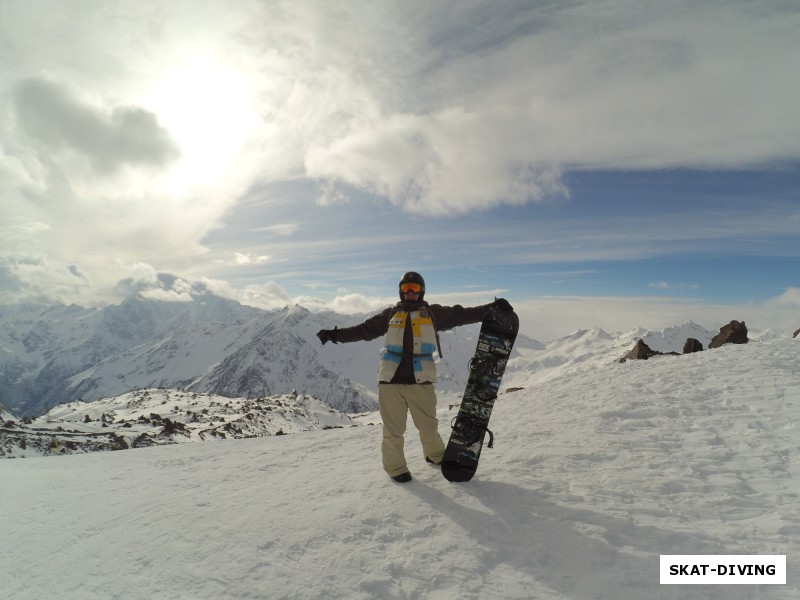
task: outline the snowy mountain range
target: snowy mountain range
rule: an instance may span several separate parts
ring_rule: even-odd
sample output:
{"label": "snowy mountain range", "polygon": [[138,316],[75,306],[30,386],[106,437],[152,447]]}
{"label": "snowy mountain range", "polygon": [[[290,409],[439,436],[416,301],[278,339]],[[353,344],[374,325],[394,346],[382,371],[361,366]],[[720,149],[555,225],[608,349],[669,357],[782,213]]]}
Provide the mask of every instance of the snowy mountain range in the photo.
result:
{"label": "snowy mountain range", "polygon": [[345,324],[339,315],[317,315],[297,306],[270,313],[207,294],[190,302],[165,302],[132,296],[119,305],[100,309],[75,307],[12,306],[0,307],[0,402],[15,415],[39,415],[59,404],[82,400],[87,402],[120,395],[133,390],[162,387],[240,397],[251,397],[290,393],[294,390],[323,399],[333,407],[351,413],[375,408],[374,393],[347,376],[347,365],[331,369],[312,332],[322,327]]}
{"label": "snowy mountain range", "polygon": [[[171,302],[132,295],[120,304],[104,308],[22,305],[0,307],[0,408],[18,417],[41,415],[61,404],[117,397],[135,390],[162,388],[237,398],[267,397],[294,393],[312,397],[342,412],[353,414],[377,409],[375,372],[382,340],[346,345],[321,345],[314,335],[319,329],[356,324],[368,316],[345,316],[330,312],[314,313],[298,305],[271,312],[257,309],[204,292],[185,302]],[[566,362],[584,362],[599,354],[610,360],[621,358],[639,338],[656,351],[680,351],[687,337],[697,338],[706,348],[714,333],[692,322],[656,333],[638,328],[622,334],[609,334],[601,330],[580,331],[545,345],[521,333],[515,346],[514,359],[526,358],[517,367],[512,359],[506,381],[513,381],[515,370],[540,372],[541,377]],[[439,391],[463,391],[468,373],[465,367],[474,349],[478,328],[477,324],[442,333],[443,358],[437,358]]]}
{"label": "snowy mountain range", "polygon": [[[342,412],[357,413],[377,408],[376,369],[382,340],[358,344],[322,346],[314,335],[319,329],[354,325],[366,317],[311,312],[299,306],[266,312],[206,293],[188,302],[171,302],[148,299],[133,295],[120,304],[103,308],[21,305],[0,307],[0,405],[16,416],[37,416],[59,404],[115,397],[137,389],[164,388],[248,398],[297,393],[312,396]],[[440,390],[462,390],[467,379],[464,367],[472,353],[477,327],[467,327],[442,334],[443,358],[439,365]],[[539,343],[521,335],[519,347],[536,347]]]}
{"label": "snowy mountain range", "polygon": [[[0,424],[0,456],[8,458],[134,448],[153,445],[291,433],[353,422],[346,413],[375,411],[374,367],[382,339],[362,345],[320,345],[313,333],[332,322],[346,324],[355,320],[330,313],[319,315],[297,306],[269,313],[210,296],[198,302],[179,304],[132,298],[105,311],[72,307],[22,307],[6,312],[5,378],[23,363],[13,344],[25,348],[27,364],[41,367],[33,382],[50,382],[49,397],[68,398],[39,417],[21,419],[4,410]],[[617,362],[639,339],[663,353],[677,350],[692,336],[706,347],[715,333],[691,322],[655,333],[639,328],[614,336],[600,329],[582,330],[545,344],[521,334],[504,377],[505,390],[517,390],[588,369],[601,372]],[[442,333],[443,358],[438,358],[439,393],[462,392],[478,331],[477,325]],[[47,368],[61,368],[62,380],[47,375]],[[19,375],[12,383],[25,382]]]}

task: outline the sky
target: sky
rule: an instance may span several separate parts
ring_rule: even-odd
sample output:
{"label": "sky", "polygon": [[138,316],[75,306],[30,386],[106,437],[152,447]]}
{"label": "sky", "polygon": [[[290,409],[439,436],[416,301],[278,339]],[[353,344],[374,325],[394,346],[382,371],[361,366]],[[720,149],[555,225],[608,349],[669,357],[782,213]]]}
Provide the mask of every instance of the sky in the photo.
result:
{"label": "sky", "polygon": [[429,302],[472,305],[506,296],[519,311],[525,333],[545,341],[581,328],[661,328],[692,320],[710,328],[737,318],[756,328],[800,328],[800,118],[800,78],[800,6],[796,2],[708,1],[347,1],[94,0],[1,0],[0,15],[0,302],[117,303],[133,290],[180,302],[209,291],[268,309],[292,303],[349,313],[372,312],[395,300],[397,280],[408,269],[424,274]]}

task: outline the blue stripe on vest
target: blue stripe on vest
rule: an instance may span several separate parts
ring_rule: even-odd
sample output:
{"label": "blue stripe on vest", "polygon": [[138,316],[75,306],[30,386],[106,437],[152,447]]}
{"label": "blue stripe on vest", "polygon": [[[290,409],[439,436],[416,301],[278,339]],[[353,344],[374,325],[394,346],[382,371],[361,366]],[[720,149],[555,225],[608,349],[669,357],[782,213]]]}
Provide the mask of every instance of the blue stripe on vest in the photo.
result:
{"label": "blue stripe on vest", "polygon": [[385,352],[382,356],[382,360],[383,360],[395,363],[400,363],[402,359],[402,354],[399,354],[391,352]]}
{"label": "blue stripe on vest", "polygon": [[421,350],[420,355],[430,355],[432,356],[437,347],[435,344],[429,343],[421,343]]}

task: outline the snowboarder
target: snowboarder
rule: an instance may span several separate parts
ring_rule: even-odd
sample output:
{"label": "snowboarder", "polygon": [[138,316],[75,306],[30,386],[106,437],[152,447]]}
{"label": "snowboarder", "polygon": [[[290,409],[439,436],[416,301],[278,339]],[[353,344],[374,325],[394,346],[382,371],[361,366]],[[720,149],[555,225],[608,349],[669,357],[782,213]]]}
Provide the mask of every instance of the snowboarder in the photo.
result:
{"label": "snowboarder", "polygon": [[491,306],[512,310],[506,299],[497,299],[492,303],[474,307],[431,305],[424,301],[425,281],[418,272],[406,272],[399,281],[400,302],[358,325],[345,328],[323,329],[316,334],[324,346],[327,341],[338,343],[372,340],[385,334],[386,339],[379,366],[379,408],[383,423],[382,459],[384,469],[395,482],[403,483],[412,480],[403,451],[407,417],[409,412],[418,431],[427,463],[437,464],[441,462],[445,446],[438,430],[434,384],[436,380],[436,369],[433,355],[439,344],[438,331],[451,329],[457,326],[481,322]]}

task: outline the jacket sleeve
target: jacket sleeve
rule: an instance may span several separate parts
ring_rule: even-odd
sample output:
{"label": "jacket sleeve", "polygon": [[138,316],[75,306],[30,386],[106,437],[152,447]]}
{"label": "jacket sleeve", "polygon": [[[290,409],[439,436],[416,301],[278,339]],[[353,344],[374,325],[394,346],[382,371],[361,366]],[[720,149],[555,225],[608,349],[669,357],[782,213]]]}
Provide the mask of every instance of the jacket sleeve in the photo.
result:
{"label": "jacket sleeve", "polygon": [[388,323],[392,313],[392,309],[388,308],[379,314],[371,317],[362,323],[351,327],[339,328],[336,330],[338,342],[346,343],[351,342],[372,340],[386,334],[388,330]]}
{"label": "jacket sleeve", "polygon": [[455,305],[451,307],[438,305],[431,305],[431,309],[433,313],[435,325],[437,330],[446,330],[463,325],[481,322],[489,310],[492,304],[487,304],[474,307],[464,307],[460,305]]}

